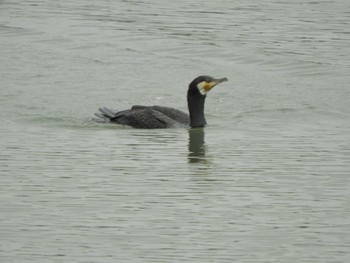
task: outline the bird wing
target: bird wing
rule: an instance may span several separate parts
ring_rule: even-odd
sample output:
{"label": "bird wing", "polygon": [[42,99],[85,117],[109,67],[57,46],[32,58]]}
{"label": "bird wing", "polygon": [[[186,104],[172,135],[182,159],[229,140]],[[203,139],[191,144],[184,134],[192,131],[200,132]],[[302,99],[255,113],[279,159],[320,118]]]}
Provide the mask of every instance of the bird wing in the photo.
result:
{"label": "bird wing", "polygon": [[135,105],[131,108],[136,110],[138,109],[142,109],[149,108],[151,109],[159,112],[178,123],[185,125],[189,125],[190,121],[189,115],[183,111],[173,108],[170,107],[158,106],[159,105],[149,106]]}
{"label": "bird wing", "polygon": [[127,125],[136,128],[145,128],[149,129],[160,128],[168,128],[176,125],[178,123],[161,112],[155,110],[150,107],[137,107],[130,109],[117,112],[115,110],[103,107],[99,109],[100,113],[94,114],[98,117],[104,121],[108,121],[112,123]]}

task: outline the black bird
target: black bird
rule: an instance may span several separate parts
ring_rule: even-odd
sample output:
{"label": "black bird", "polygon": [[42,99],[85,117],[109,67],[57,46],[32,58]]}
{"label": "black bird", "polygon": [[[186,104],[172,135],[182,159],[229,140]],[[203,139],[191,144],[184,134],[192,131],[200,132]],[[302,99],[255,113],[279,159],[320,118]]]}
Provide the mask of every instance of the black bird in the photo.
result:
{"label": "black bird", "polygon": [[190,83],[187,94],[187,98],[189,114],[177,109],[161,106],[147,106],[135,105],[131,107],[131,109],[124,110],[119,112],[105,107],[99,109],[99,113],[94,114],[99,118],[94,121],[106,123],[105,122],[127,125],[136,128],[154,129],[157,128],[167,128],[179,126],[189,126],[192,128],[206,126],[206,120],[204,114],[204,107],[206,95],[214,86],[227,80],[227,78],[215,79],[209,76],[199,76]]}

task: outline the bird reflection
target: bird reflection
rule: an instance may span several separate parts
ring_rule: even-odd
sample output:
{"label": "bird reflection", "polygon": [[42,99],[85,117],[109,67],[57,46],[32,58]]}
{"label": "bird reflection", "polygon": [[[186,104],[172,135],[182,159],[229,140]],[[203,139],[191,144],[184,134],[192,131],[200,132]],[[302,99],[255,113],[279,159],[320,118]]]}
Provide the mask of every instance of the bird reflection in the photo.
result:
{"label": "bird reflection", "polygon": [[203,127],[199,128],[192,128],[188,130],[189,135],[188,150],[188,162],[191,163],[206,162],[205,154],[206,150],[205,148],[204,131]]}

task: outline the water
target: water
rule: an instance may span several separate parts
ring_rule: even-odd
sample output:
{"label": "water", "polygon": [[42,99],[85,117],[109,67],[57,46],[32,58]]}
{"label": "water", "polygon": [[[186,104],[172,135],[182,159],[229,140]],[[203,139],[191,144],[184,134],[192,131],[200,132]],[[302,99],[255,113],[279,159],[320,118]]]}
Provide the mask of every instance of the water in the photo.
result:
{"label": "water", "polygon": [[[0,256],[1,262],[329,262],[348,262],[350,255],[350,145],[349,42],[350,6],[348,1],[214,1],[197,2],[177,1],[172,3],[159,1],[33,1],[0,1],[0,131],[1,135],[0,146]],[[98,107],[105,106],[124,109],[133,104],[164,105],[186,110],[185,97],[188,83],[201,73],[230,79],[211,91],[206,102],[207,127],[203,129],[140,130],[92,123],[91,118]]]}

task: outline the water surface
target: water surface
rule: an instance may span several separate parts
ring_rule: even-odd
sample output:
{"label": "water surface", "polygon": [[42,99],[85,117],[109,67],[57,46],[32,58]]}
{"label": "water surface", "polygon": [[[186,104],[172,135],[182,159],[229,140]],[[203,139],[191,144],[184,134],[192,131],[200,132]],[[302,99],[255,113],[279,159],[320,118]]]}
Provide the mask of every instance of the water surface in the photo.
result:
{"label": "water surface", "polygon": [[[0,262],[311,262],[347,262],[350,255],[350,148],[349,39],[350,7],[348,1],[223,1],[219,4],[214,1],[164,3],[160,1],[16,1],[0,1],[0,148]],[[170,106],[186,110],[186,92],[188,83],[201,73],[230,79],[211,91],[206,102],[206,117],[209,125],[203,129],[142,130],[92,123],[91,116],[102,105],[124,110],[133,104]]]}

